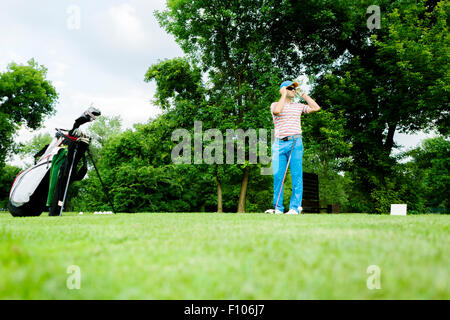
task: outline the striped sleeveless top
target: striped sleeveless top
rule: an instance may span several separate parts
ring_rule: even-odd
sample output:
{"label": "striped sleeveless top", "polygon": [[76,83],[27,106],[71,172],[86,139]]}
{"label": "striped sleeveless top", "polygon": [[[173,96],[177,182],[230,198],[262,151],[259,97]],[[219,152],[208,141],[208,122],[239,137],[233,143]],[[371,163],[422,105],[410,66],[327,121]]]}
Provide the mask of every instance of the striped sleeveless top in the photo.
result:
{"label": "striped sleeveless top", "polygon": [[301,126],[301,116],[303,112],[307,114],[311,112],[311,108],[307,105],[299,103],[289,103],[284,105],[282,112],[278,115],[274,115],[273,111],[277,102],[273,102],[271,106],[271,110],[275,131],[275,137],[280,139],[289,136],[302,133]]}

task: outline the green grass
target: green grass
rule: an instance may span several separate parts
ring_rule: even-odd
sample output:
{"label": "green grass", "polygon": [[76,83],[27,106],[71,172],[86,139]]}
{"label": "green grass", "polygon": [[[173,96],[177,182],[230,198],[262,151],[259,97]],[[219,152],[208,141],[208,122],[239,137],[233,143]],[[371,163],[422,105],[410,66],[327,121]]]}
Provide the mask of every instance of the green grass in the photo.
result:
{"label": "green grass", "polygon": [[[121,214],[113,216],[67,214],[62,217],[46,217],[14,218],[5,213],[0,213],[0,299],[450,299],[449,270],[450,217],[446,215],[389,216],[353,214],[327,215],[278,216],[261,214],[172,213]],[[369,276],[366,271],[371,264],[381,268],[381,289],[368,290],[366,283]],[[65,284],[69,276],[67,269],[72,264],[81,268],[81,289],[69,290]]]}

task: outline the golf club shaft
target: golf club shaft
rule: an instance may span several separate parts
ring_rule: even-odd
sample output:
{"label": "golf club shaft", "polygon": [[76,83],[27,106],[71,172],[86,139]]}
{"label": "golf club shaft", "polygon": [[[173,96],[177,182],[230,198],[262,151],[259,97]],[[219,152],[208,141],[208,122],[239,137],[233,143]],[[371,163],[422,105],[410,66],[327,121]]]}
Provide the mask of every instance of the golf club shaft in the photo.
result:
{"label": "golf club shaft", "polygon": [[287,171],[289,167],[290,161],[292,154],[296,141],[297,138],[294,138],[293,144],[291,150],[288,160],[285,172],[282,183],[280,189],[276,204],[275,209],[276,210],[278,206],[278,202],[282,191],[286,175],[287,175]]}

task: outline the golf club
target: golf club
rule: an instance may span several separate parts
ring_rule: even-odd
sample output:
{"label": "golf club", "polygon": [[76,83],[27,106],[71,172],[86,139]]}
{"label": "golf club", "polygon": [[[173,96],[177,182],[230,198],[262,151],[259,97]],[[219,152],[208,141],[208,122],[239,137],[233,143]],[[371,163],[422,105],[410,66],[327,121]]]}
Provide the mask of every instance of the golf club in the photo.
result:
{"label": "golf club", "polygon": [[68,176],[62,201],[59,216],[62,216],[62,213],[64,209],[64,206],[66,198],[69,185],[73,167],[75,161],[76,153],[77,155],[78,144],[76,144],[75,149],[73,154],[73,158],[71,164]]}

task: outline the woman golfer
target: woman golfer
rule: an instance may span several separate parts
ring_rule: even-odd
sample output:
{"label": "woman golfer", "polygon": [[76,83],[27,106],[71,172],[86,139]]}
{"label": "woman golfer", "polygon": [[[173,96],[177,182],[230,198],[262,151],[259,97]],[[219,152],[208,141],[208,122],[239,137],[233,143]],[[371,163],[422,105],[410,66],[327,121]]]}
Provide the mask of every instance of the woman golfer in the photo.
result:
{"label": "woman golfer", "polygon": [[[301,91],[297,82],[288,81],[284,81],[280,86],[281,97],[279,101],[272,103],[271,108],[275,132],[275,141],[272,146],[272,162],[274,181],[273,209],[268,209],[265,213],[284,214],[283,197],[283,186],[287,171],[288,166],[290,166],[292,179],[292,194],[289,207],[289,211],[285,214],[298,214],[302,212],[303,177],[302,170],[302,161],[303,151],[301,121],[301,114],[319,111],[320,107],[313,99]],[[293,102],[296,91],[305,99],[308,105]]]}

